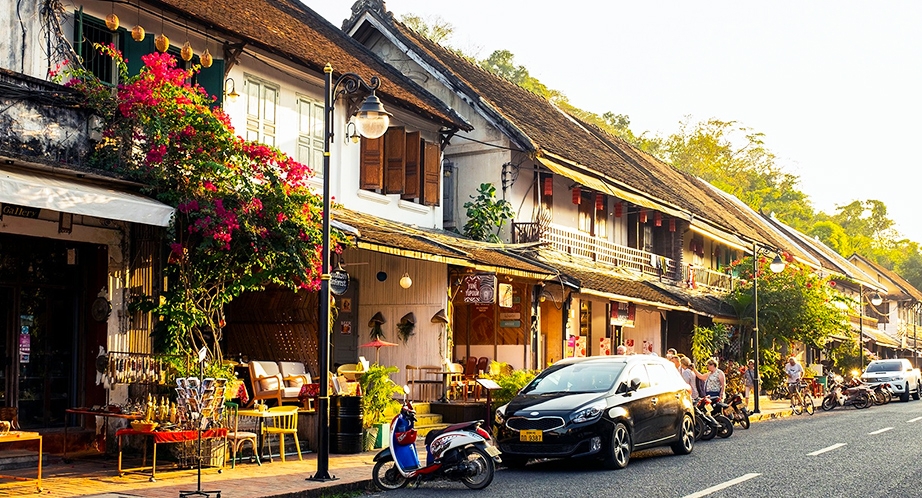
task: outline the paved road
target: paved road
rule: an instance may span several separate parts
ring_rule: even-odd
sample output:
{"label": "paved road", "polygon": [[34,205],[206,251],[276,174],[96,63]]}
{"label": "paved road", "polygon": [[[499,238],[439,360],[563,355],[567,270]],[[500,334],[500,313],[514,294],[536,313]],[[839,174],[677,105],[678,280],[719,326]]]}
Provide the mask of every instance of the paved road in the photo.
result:
{"label": "paved road", "polygon": [[[581,461],[551,461],[532,464],[522,470],[501,470],[490,487],[477,496],[544,498],[590,496],[722,498],[739,497],[902,497],[922,495],[922,401],[896,402],[863,410],[837,408],[830,412],[817,411],[814,416],[803,415],[756,423],[748,430],[737,428],[730,438],[697,443],[692,455],[675,457],[668,448],[635,453],[629,466],[622,471],[607,471]],[[461,483],[424,483],[421,488],[370,494],[390,498],[432,496],[473,496]]]}

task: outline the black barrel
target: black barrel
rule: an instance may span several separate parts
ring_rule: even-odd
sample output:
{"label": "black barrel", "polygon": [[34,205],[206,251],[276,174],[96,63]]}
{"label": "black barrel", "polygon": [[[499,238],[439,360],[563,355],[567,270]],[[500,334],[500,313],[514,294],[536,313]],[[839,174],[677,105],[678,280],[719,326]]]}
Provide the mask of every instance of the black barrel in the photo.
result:
{"label": "black barrel", "polygon": [[362,396],[330,396],[330,453],[337,454],[350,454],[361,453],[363,449]]}

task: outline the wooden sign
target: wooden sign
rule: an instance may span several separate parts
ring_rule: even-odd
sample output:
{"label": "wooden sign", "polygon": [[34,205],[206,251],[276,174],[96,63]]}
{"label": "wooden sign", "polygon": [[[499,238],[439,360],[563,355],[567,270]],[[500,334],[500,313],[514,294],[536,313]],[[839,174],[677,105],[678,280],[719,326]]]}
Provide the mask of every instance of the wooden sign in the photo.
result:
{"label": "wooden sign", "polygon": [[496,276],[491,274],[479,274],[466,276],[462,282],[463,302],[470,304],[489,304],[495,302]]}

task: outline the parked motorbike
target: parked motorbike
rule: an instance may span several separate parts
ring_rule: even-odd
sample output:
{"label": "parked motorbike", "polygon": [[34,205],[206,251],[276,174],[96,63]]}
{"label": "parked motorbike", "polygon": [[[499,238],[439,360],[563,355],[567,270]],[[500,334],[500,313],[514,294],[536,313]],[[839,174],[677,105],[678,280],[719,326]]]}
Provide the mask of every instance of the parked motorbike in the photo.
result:
{"label": "parked motorbike", "polygon": [[872,390],[859,382],[852,381],[849,385],[844,384],[842,376],[835,376],[830,383],[829,392],[824,398],[821,406],[826,412],[838,406],[854,406],[859,409],[870,407],[874,401],[874,394]]}
{"label": "parked motorbike", "polygon": [[874,393],[874,404],[881,405],[889,403],[893,397],[893,393],[890,387],[890,383],[882,383],[875,386],[871,387]]}
{"label": "parked motorbike", "polygon": [[734,423],[738,423],[742,427],[747,430],[750,426],[750,422],[749,413],[747,407],[743,406],[743,399],[740,393],[728,394],[724,402],[714,404],[720,411],[724,415]]}
{"label": "parked motorbike", "polygon": [[489,434],[481,426],[482,420],[455,424],[441,430],[429,432],[425,438],[426,452],[426,465],[421,465],[416,446],[417,432],[414,428],[416,420],[416,413],[411,402],[406,398],[410,388],[404,386],[405,397],[401,411],[391,422],[390,446],[374,456],[373,481],[377,487],[383,490],[392,490],[404,487],[413,479],[418,484],[425,480],[459,480],[470,489],[483,489],[492,482],[495,472],[495,461],[501,452],[493,443]]}
{"label": "parked motorbike", "polygon": [[709,411],[708,408],[711,404],[710,398],[706,397],[700,397],[695,404],[695,418],[696,422],[695,433],[695,438],[706,441],[712,439],[716,436],[723,438],[729,437],[733,432],[733,422],[727,417],[717,412],[717,410]]}

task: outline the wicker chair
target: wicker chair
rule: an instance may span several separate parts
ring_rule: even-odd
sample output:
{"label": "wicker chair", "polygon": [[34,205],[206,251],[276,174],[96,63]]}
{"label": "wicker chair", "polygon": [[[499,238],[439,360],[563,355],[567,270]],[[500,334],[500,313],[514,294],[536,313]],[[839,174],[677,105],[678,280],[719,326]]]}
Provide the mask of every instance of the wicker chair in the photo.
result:
{"label": "wicker chair", "polygon": [[244,443],[250,442],[257,464],[262,465],[259,459],[258,442],[258,436],[255,432],[239,431],[239,418],[238,413],[239,405],[234,402],[225,402],[225,415],[227,419],[226,427],[228,428],[227,439],[228,445],[231,451],[232,467],[233,469],[238,459],[238,453],[243,447]]}

